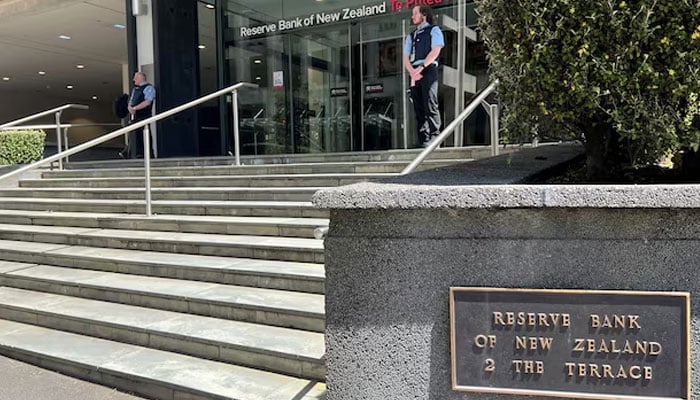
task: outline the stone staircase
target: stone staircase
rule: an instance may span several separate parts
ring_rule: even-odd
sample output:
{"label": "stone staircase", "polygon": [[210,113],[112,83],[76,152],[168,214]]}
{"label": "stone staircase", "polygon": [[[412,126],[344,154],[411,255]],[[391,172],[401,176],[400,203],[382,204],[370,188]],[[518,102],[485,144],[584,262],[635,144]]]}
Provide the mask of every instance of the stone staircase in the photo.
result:
{"label": "stone staircase", "polygon": [[[328,226],[327,211],[314,208],[308,200],[320,188],[394,176],[416,155],[416,151],[390,151],[386,152],[298,156],[264,156],[243,159],[251,165],[231,166],[231,158],[153,160],[153,218],[144,217],[143,171],[139,161],[72,163],[66,171],[45,171],[40,179],[22,179],[17,187],[0,187],[0,354],[153,399],[324,399],[324,257],[322,241],[314,238],[314,228]],[[442,149],[421,168],[430,168],[487,156],[488,148]]]}

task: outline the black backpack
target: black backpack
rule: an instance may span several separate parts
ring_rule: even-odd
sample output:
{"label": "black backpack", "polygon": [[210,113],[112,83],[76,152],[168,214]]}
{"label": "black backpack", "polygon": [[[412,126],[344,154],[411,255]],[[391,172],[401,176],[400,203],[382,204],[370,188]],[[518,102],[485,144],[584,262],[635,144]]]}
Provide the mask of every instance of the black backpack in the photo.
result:
{"label": "black backpack", "polygon": [[114,100],[113,107],[113,111],[116,117],[120,119],[125,118],[129,114],[128,109],[129,94],[122,94]]}

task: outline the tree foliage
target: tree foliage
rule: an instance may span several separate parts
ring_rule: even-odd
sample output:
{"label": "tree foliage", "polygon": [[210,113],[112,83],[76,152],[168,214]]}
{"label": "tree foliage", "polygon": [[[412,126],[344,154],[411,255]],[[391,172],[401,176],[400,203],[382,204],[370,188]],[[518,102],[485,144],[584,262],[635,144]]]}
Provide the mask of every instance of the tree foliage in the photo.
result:
{"label": "tree foliage", "polygon": [[642,0],[638,1],[576,0],[480,0],[478,6],[482,33],[489,50],[491,76],[500,80],[499,94],[504,104],[504,125],[510,137],[523,138],[536,130],[541,134],[557,137],[585,137],[590,175],[603,175],[612,168],[623,165],[642,165],[655,161],[663,153],[684,148],[699,149],[700,133],[694,123],[699,110],[700,74],[700,0]]}

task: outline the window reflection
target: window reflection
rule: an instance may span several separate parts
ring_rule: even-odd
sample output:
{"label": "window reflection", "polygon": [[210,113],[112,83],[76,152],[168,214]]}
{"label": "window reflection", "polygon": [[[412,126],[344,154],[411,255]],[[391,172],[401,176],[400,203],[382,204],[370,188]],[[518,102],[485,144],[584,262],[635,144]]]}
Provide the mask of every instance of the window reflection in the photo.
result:
{"label": "window reflection", "polygon": [[[239,99],[242,154],[270,154],[359,151],[410,148],[416,144],[413,111],[407,95],[407,81],[402,63],[404,37],[414,29],[410,22],[410,10],[357,18],[351,21],[332,23],[318,22],[316,17],[310,26],[286,29],[288,25],[303,24],[306,17],[321,14],[343,13],[342,8],[359,8],[380,3],[363,0],[349,0],[340,5],[336,2],[261,0],[223,1],[223,66],[226,85],[242,81],[257,83],[261,89],[242,93]],[[459,95],[459,71],[482,74],[486,71],[474,63],[469,43],[462,61],[457,41],[459,25],[470,23],[474,8],[463,5],[471,2],[443,0],[443,5],[435,9],[446,37],[446,46],[440,58],[443,79],[439,92],[444,124],[450,123],[456,111],[472,94]],[[281,18],[286,21],[283,32],[279,30]],[[476,138],[467,135],[470,143]]]}

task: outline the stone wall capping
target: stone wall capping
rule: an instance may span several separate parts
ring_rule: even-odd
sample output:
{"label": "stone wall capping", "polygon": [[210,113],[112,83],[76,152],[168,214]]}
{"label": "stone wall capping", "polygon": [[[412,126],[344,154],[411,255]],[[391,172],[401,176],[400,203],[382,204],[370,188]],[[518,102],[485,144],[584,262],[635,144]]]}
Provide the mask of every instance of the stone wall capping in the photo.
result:
{"label": "stone wall capping", "polygon": [[317,207],[329,209],[434,209],[445,208],[468,209],[535,208],[657,209],[692,209],[700,207],[700,184],[668,185],[530,185],[526,184],[510,185],[439,186],[417,185],[390,183],[359,183],[351,185],[318,191],[313,197],[313,202]]}
{"label": "stone wall capping", "polygon": [[584,156],[583,146],[575,143],[558,143],[523,149],[516,152],[445,167],[441,167],[373,182],[364,182],[321,190],[315,193],[312,201],[316,207],[327,209],[380,209],[384,210],[447,209],[561,208],[628,209],[692,209],[700,207],[700,184],[626,185],[617,184],[599,185],[584,184],[574,185],[557,184],[541,185],[529,183],[560,172],[568,165]]}

